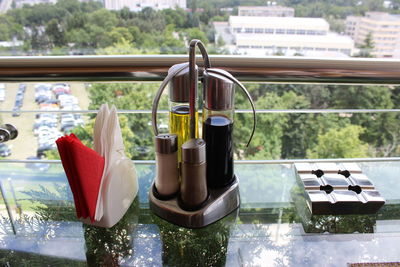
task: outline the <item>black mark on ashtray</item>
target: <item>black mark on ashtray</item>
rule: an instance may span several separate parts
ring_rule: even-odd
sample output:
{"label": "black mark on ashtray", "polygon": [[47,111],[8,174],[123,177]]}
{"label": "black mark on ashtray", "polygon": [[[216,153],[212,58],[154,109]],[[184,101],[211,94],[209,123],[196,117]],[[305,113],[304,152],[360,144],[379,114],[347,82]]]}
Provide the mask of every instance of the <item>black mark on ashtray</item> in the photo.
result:
{"label": "black mark on ashtray", "polygon": [[360,194],[362,191],[361,187],[357,185],[354,186],[350,185],[348,186],[348,190],[350,190],[356,192],[358,194]]}
{"label": "black mark on ashtray", "polygon": [[345,176],[346,178],[350,177],[350,172],[347,170],[340,170],[339,169],[338,174]]}
{"label": "black mark on ashtray", "polygon": [[324,186],[320,186],[320,190],[322,190],[326,192],[328,194],[329,194],[333,191],[333,187],[330,185],[326,185]]}
{"label": "black mark on ashtray", "polygon": [[318,169],[317,170],[313,170],[310,172],[318,177],[321,177],[325,174],[324,173],[322,170]]}

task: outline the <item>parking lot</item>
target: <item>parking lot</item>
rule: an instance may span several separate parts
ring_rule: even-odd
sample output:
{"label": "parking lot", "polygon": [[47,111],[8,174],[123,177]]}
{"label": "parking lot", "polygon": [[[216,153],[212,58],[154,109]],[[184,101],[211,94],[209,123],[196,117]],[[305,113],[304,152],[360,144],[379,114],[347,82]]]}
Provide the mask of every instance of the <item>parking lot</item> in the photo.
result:
{"label": "parking lot", "polygon": [[[12,154],[6,158],[13,159],[25,159],[33,156],[37,156],[38,148],[50,147],[55,148],[52,144],[59,135],[62,135],[64,130],[69,130],[76,126],[85,122],[85,117],[71,116],[71,114],[45,115],[38,115],[35,113],[26,113],[20,112],[16,107],[21,98],[21,84],[18,83],[6,84],[4,101],[0,103],[1,110],[14,111],[11,113],[1,113],[2,123],[9,123],[15,125],[19,132],[18,137],[14,140],[8,141],[7,144],[11,149]],[[72,97],[64,97],[64,100],[60,101],[53,90],[58,89],[53,87],[54,84],[50,84],[51,93],[48,93],[50,97],[41,103],[35,102],[35,93],[37,101],[38,95],[38,87],[38,83],[28,83],[22,97],[22,102],[19,110],[47,110],[62,108],[59,102],[63,102],[63,106],[68,110],[73,109],[74,104],[78,105],[80,109],[88,109],[89,101],[84,84],[78,83],[67,84],[69,85]],[[60,93],[60,95],[66,95],[66,93]],[[36,125],[36,130],[34,133],[35,123]],[[49,119],[53,116],[53,120]]]}

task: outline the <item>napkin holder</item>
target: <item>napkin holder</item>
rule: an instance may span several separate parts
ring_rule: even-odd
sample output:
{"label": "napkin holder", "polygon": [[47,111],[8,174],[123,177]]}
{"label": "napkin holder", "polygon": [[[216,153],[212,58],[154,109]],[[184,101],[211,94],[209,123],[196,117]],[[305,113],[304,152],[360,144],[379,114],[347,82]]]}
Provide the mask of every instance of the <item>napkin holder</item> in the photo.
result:
{"label": "napkin holder", "polygon": [[110,228],[119,222],[129,208],[136,196],[138,191],[137,179],[130,179],[130,177],[135,177],[135,169],[130,159],[126,158],[122,158],[116,162],[114,170],[110,176],[105,180],[104,187],[106,190],[103,191],[103,215],[101,219],[102,220],[91,222],[90,218],[80,219],[83,223],[101,227]]}
{"label": "napkin holder", "polygon": [[[135,167],[131,159],[126,157],[119,123],[115,106],[109,109],[107,104],[103,104],[100,109],[97,115],[94,127],[94,149],[87,148],[74,134],[60,138],[56,141],[64,168],[74,197],[74,201],[78,219],[87,224],[96,226],[109,228],[115,225],[122,218],[129,208],[137,194],[138,190],[138,184]],[[96,165],[101,158],[102,164],[98,166]]]}

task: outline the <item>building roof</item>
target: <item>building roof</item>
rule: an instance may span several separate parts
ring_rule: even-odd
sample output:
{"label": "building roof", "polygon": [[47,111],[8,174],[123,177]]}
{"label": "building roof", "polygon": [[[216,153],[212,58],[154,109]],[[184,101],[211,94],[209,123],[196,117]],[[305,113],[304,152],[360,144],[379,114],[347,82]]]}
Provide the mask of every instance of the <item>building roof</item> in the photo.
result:
{"label": "building roof", "polygon": [[288,45],[293,42],[314,43],[337,44],[350,45],[354,45],[354,41],[350,37],[336,34],[332,33],[328,33],[327,35],[312,35],[314,36],[306,35],[289,35],[281,34],[283,35],[277,34],[248,34],[242,33],[240,34],[236,34],[236,40],[249,41],[256,40],[260,42],[274,42],[278,41],[281,42],[283,41],[288,43]]}
{"label": "building roof", "polygon": [[295,9],[291,7],[281,6],[238,6],[239,10],[243,9],[260,10],[293,10]]}
{"label": "building roof", "polygon": [[366,17],[367,17],[374,20],[394,21],[399,21],[400,19],[399,15],[396,15],[390,14],[386,12],[366,12],[365,18]]}
{"label": "building roof", "polygon": [[314,28],[329,28],[329,23],[325,19],[321,18],[314,18],[292,17],[272,17],[250,16],[230,16],[229,19],[230,24],[254,24],[254,26],[258,26],[262,27],[266,26],[270,27],[289,28],[300,28],[304,26],[310,27],[311,24]]}

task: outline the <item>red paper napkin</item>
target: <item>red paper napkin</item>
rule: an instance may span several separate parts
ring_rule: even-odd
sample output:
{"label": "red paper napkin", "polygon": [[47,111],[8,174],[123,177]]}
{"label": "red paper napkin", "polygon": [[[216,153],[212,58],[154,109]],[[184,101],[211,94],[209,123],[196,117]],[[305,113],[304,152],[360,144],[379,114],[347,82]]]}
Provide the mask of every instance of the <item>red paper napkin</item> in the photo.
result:
{"label": "red paper napkin", "polygon": [[85,146],[74,134],[70,134],[56,140],[57,147],[61,158],[62,164],[66,174],[73,194],[77,217],[80,218],[85,218],[90,217],[91,221],[94,222],[97,201],[100,189],[101,180],[104,168],[104,157],[100,156],[97,152],[92,149]]}

